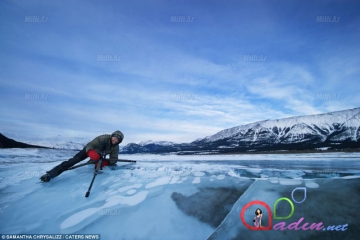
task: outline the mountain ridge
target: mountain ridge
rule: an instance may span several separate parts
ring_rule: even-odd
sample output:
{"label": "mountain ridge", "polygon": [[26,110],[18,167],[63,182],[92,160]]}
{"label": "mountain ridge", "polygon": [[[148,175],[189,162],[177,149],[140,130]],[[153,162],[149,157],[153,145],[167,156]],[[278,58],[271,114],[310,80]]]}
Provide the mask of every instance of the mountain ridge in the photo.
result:
{"label": "mountain ridge", "polygon": [[135,143],[131,143],[125,146],[120,153],[177,153],[190,152],[197,153],[216,152],[220,153],[258,151],[299,150],[307,150],[323,148],[333,149],[346,148],[360,148],[360,108],[344,110],[334,112],[301,116],[297,116],[281,119],[259,121],[222,130],[212,135],[203,138],[199,138],[192,142],[188,143],[174,144],[165,146],[153,143],[140,145]]}
{"label": "mountain ridge", "polygon": [[48,147],[42,146],[29,144],[21,142],[19,142],[7,137],[0,133],[0,148],[50,148]]}

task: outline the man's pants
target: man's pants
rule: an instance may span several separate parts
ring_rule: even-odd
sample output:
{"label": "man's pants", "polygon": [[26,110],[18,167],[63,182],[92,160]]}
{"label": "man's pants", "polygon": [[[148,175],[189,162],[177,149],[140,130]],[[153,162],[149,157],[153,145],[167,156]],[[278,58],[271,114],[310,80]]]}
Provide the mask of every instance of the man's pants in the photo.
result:
{"label": "man's pants", "polygon": [[70,167],[74,165],[87,158],[88,157],[86,153],[86,148],[84,148],[73,157],[68,160],[63,162],[49,171],[48,172],[52,178],[53,178],[59,175]]}

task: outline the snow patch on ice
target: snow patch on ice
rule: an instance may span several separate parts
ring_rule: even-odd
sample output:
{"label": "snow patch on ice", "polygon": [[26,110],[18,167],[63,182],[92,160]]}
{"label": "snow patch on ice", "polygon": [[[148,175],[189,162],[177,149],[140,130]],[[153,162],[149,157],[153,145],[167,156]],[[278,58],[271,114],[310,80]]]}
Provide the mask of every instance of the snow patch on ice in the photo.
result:
{"label": "snow patch on ice", "polygon": [[129,197],[123,197],[123,202],[122,200],[121,204],[126,204],[130,206],[133,206],[138,204],[145,200],[149,191],[141,191],[134,195]]}
{"label": "snow patch on ice", "polygon": [[125,186],[118,189],[118,191],[119,193],[127,191],[134,188],[138,188],[142,187],[142,184],[141,183],[137,183],[139,184],[135,184],[130,186]]}
{"label": "snow patch on ice", "polygon": [[[61,229],[65,229],[76,225],[88,218],[99,210],[103,208],[107,208],[120,204],[120,203],[126,205],[133,206],[138,204],[145,200],[147,196],[148,192],[149,191],[141,191],[135,195],[127,197],[121,196],[112,196],[107,199],[105,204],[102,207],[98,208],[91,208],[83,210],[72,215],[63,221],[60,226]],[[133,189],[127,192],[128,194],[132,194],[136,192],[136,191],[137,190]]]}
{"label": "snow patch on ice", "polygon": [[98,211],[98,208],[89,208],[76,213],[69,217],[61,223],[60,227],[61,229],[65,229],[73,226],[76,225],[84,220],[94,214]]}
{"label": "snow patch on ice", "polygon": [[165,185],[169,183],[171,179],[171,177],[163,177],[158,179],[157,179],[153,182],[146,185],[145,188],[151,188],[159,186]]}
{"label": "snow patch on ice", "polygon": [[258,173],[262,172],[262,169],[255,169],[251,168],[253,169],[250,168],[246,170],[249,172],[254,173]]}
{"label": "snow patch on ice", "polygon": [[319,186],[320,185],[314,182],[306,182],[305,185],[306,187],[311,188],[318,188]]}
{"label": "snow patch on ice", "polygon": [[179,177],[173,177],[170,182],[169,184],[173,184],[178,183]]}
{"label": "snow patch on ice", "polygon": [[108,208],[119,204],[123,202],[124,197],[120,195],[116,195],[114,196],[110,196],[110,197],[106,199],[106,203],[101,207],[103,208]]}
{"label": "snow patch on ice", "polygon": [[159,171],[165,171],[165,167],[160,167],[156,170]]}
{"label": "snow patch on ice", "polygon": [[131,189],[127,191],[128,196],[129,195],[131,195],[137,192],[136,191],[135,189]]}
{"label": "snow patch on ice", "polygon": [[221,180],[225,179],[225,175],[221,175],[217,176],[218,181],[219,180]]}
{"label": "snow patch on ice", "polygon": [[302,181],[301,180],[287,179],[280,179],[279,182],[279,184],[284,185],[298,185],[302,184]]}
{"label": "snow patch on ice", "polygon": [[109,197],[106,201],[107,203],[103,206],[100,208],[108,208],[116,205],[121,204],[132,206],[136,205],[145,200],[148,193],[148,191],[141,191],[136,194],[132,196],[126,197],[127,196],[118,195]]}
{"label": "snow patch on ice", "polygon": [[289,170],[287,171],[281,171],[279,176],[293,179],[303,179],[304,174],[305,175],[304,171],[300,170]]}
{"label": "snow patch on ice", "polygon": [[192,183],[195,184],[197,184],[201,182],[200,177],[196,177],[193,181]]}
{"label": "snow patch on ice", "polygon": [[276,178],[270,178],[270,180],[269,178],[270,182],[275,184],[279,183],[279,180]]}
{"label": "snow patch on ice", "polygon": [[197,177],[201,177],[205,175],[205,173],[203,172],[194,172],[194,176]]}
{"label": "snow patch on ice", "polygon": [[104,194],[110,195],[114,195],[118,192],[116,191],[109,191]]}
{"label": "snow patch on ice", "polygon": [[242,178],[238,175],[231,169],[230,171],[229,169],[228,175],[233,177],[240,178]]}

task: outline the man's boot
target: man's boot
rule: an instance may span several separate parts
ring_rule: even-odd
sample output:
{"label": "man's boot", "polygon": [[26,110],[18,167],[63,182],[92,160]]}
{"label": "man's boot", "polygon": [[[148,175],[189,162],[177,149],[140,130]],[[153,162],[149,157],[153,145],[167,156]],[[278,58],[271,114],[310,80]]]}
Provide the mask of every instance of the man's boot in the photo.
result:
{"label": "man's boot", "polygon": [[48,171],[47,173],[40,177],[40,180],[43,182],[48,182],[53,178]]}

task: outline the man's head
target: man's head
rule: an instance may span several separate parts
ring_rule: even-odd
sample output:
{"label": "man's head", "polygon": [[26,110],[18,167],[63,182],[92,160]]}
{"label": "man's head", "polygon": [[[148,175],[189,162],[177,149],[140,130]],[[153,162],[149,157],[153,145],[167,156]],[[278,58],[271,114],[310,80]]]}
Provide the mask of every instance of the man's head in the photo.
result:
{"label": "man's head", "polygon": [[114,132],[111,136],[111,143],[114,145],[120,144],[123,141],[124,137],[123,133],[120,131],[118,130]]}

